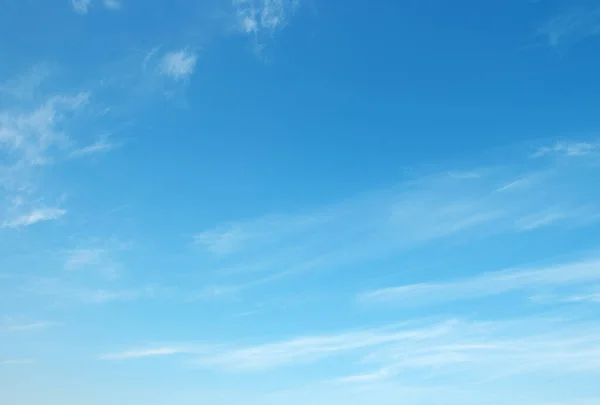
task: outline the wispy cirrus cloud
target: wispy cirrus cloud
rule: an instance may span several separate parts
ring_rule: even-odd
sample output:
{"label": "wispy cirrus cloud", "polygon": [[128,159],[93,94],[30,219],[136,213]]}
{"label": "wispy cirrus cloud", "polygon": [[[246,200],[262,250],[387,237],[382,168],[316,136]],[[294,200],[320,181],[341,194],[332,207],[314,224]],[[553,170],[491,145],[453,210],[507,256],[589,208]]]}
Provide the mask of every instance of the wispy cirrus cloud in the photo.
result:
{"label": "wispy cirrus cloud", "polygon": [[55,148],[66,148],[68,144],[68,136],[65,132],[66,120],[87,104],[89,100],[89,94],[83,92],[73,95],[53,95],[33,109],[25,112],[18,109],[12,111],[0,110],[0,152],[4,152],[15,164],[30,165],[41,165],[53,161],[49,154]]}
{"label": "wispy cirrus cloud", "polygon": [[[498,235],[587,226],[600,220],[600,210],[594,190],[576,187],[582,176],[599,175],[600,168],[580,153],[568,153],[569,165],[558,163],[553,159],[529,159],[526,155],[512,165],[467,172],[479,175],[460,176],[444,171],[401,183],[388,189],[364,195],[295,215],[269,215],[243,221],[228,221],[198,232],[194,237],[194,245],[199,248],[202,267],[211,269],[210,284],[242,288],[258,285],[303,272],[323,270],[332,271],[346,265],[356,265],[374,258],[390,258],[416,248],[446,241],[452,238],[455,243],[479,240]],[[558,151],[581,150],[581,143],[562,143]]]}
{"label": "wispy cirrus cloud", "polygon": [[264,47],[266,42],[273,37],[276,32],[284,28],[298,9],[300,4],[300,0],[232,0],[234,23],[234,29],[241,34],[249,36],[252,39],[255,52],[260,53]]}
{"label": "wispy cirrus cloud", "polygon": [[118,10],[122,8],[122,4],[121,0],[103,0],[103,4],[105,8],[113,10]]}
{"label": "wispy cirrus cloud", "polygon": [[233,348],[220,345],[196,345],[192,344],[175,346],[160,346],[153,348],[141,348],[100,356],[101,359],[118,359],[122,360],[156,356],[183,354],[190,356],[195,364],[206,367],[212,367],[232,371],[258,371],[308,361],[315,361],[339,352],[355,350],[367,347],[406,340],[427,339],[444,333],[456,323],[452,320],[426,328],[405,330],[390,327],[386,328],[321,336],[305,336],[286,341],[239,348]]}
{"label": "wispy cirrus cloud", "polygon": [[90,91],[84,91],[69,93],[47,93],[43,91],[42,85],[49,80],[55,69],[49,69],[48,64],[40,63],[0,86],[0,92],[10,92],[11,102],[0,104],[0,190],[3,194],[0,200],[0,228],[22,228],[43,222],[54,221],[64,216],[68,211],[62,207],[65,194],[63,190],[49,190],[39,179],[56,166],[70,158],[84,158],[113,149],[117,144],[104,139],[78,149],[75,145],[87,142],[84,135],[79,133],[80,125],[94,118],[95,107],[91,100]]}
{"label": "wispy cirrus cloud", "polygon": [[600,7],[598,7],[597,2],[587,2],[590,4],[582,4],[560,14],[552,18],[543,24],[538,30],[538,35],[544,38],[548,45],[555,48],[562,48],[571,46],[584,40],[600,34]]}
{"label": "wispy cirrus cloud", "polygon": [[92,0],[71,0],[72,7],[75,12],[83,15],[87,14],[92,3]]}
{"label": "wispy cirrus cloud", "polygon": [[162,346],[160,347],[153,347],[130,350],[102,355],[97,358],[101,360],[129,360],[147,358],[171,356],[199,352],[199,349],[193,347],[185,346],[178,347],[174,346]]}
{"label": "wispy cirrus cloud", "polygon": [[[93,0],[71,0],[72,7],[75,12],[81,15],[86,15],[93,6]],[[102,0],[102,5],[105,9],[112,10],[120,10],[122,7],[122,0]]]}
{"label": "wispy cirrus cloud", "polygon": [[134,284],[119,282],[117,277],[102,267],[96,268],[92,266],[93,269],[100,273],[103,279],[97,280],[84,273],[79,277],[68,277],[67,273],[59,277],[42,277],[28,276],[16,278],[15,289],[20,296],[26,296],[32,299],[40,298],[45,301],[67,306],[80,304],[97,305],[105,305],[115,303],[123,303],[171,297],[171,290],[156,284]]}
{"label": "wispy cirrus cloud", "polygon": [[0,364],[9,366],[10,365],[28,365],[36,363],[36,359],[7,359],[1,361]]}
{"label": "wispy cirrus cloud", "polygon": [[289,19],[299,6],[299,1],[295,0],[234,0],[232,1],[236,16],[238,27],[241,31],[247,34],[254,34],[256,35],[265,33],[269,35],[282,28],[287,24]]}
{"label": "wispy cirrus cloud", "polygon": [[367,373],[345,376],[338,380],[343,383],[366,384],[386,380],[405,380],[411,376],[426,376],[434,381],[438,377],[446,378],[450,375],[470,375],[473,381],[509,380],[514,377],[532,374],[558,374],[597,373],[600,362],[600,341],[596,335],[598,326],[596,323],[576,322],[558,319],[552,320],[531,319],[532,327],[525,324],[524,320],[514,323],[510,322],[467,323],[446,336],[427,342],[409,342],[401,345],[395,344],[377,349],[363,358],[362,366],[379,365]]}
{"label": "wispy cirrus cloud", "polygon": [[4,322],[0,323],[0,331],[4,330],[8,332],[27,332],[38,331],[46,329],[60,325],[56,322],[42,321],[29,321],[24,319],[8,317],[5,317]]}
{"label": "wispy cirrus cloud", "polygon": [[195,69],[197,58],[196,54],[195,54],[190,51],[182,48],[181,50],[173,51],[167,53],[162,56],[159,66],[159,70],[161,74],[177,81],[188,79],[193,73]]}
{"label": "wispy cirrus cloud", "polygon": [[420,305],[481,298],[519,291],[530,291],[540,288],[579,285],[600,280],[600,259],[591,259],[577,262],[554,266],[540,268],[516,270],[508,270],[486,273],[467,278],[445,282],[412,284],[393,287],[387,287],[362,293],[359,297],[362,302],[397,303],[407,305]]}
{"label": "wispy cirrus cloud", "polygon": [[131,246],[130,242],[123,241],[116,237],[112,237],[104,239],[95,238],[87,241],[80,241],[76,248],[65,250],[58,253],[64,258],[64,269],[70,271],[71,273],[84,271],[88,273],[98,274],[107,280],[115,280],[119,278],[124,267],[120,256],[125,252],[130,250]]}
{"label": "wispy cirrus cloud", "polygon": [[106,140],[99,140],[91,144],[71,151],[70,156],[74,158],[80,158],[84,157],[108,152],[112,150],[117,146],[113,143]]}
{"label": "wispy cirrus cloud", "polygon": [[532,155],[532,157],[540,157],[554,154],[557,155],[561,155],[569,157],[575,157],[595,154],[596,155],[600,155],[600,143],[596,142],[568,142],[560,141],[551,146],[546,146],[541,148]]}
{"label": "wispy cirrus cloud", "polygon": [[39,63],[19,75],[0,84],[0,94],[7,95],[17,100],[33,100],[38,93],[41,86],[50,76],[53,69],[48,63]]}
{"label": "wispy cirrus cloud", "polygon": [[[389,325],[381,328],[366,329],[329,334],[296,337],[291,339],[246,346],[216,345],[160,345],[123,351],[100,356],[102,360],[133,360],[153,357],[178,356],[178,360],[198,367],[238,373],[269,373],[288,366],[317,366],[333,358],[344,359],[342,367],[333,371],[328,381],[334,383],[368,384],[389,380],[412,384],[425,378],[435,381],[436,377],[463,376],[471,381],[483,382],[528,374],[597,373],[600,362],[600,350],[599,325],[592,321],[536,317],[497,321],[471,321],[454,319],[426,324]],[[340,370],[354,370],[356,374],[339,375]]]}
{"label": "wispy cirrus cloud", "polygon": [[56,220],[60,218],[65,215],[67,211],[63,209],[57,208],[40,208],[33,211],[15,218],[6,220],[1,227],[10,228],[19,228],[26,227],[42,222]]}
{"label": "wispy cirrus cloud", "polygon": [[564,301],[574,303],[593,303],[600,304],[600,288],[598,288],[596,292],[585,294],[572,295],[568,296],[564,299]]}

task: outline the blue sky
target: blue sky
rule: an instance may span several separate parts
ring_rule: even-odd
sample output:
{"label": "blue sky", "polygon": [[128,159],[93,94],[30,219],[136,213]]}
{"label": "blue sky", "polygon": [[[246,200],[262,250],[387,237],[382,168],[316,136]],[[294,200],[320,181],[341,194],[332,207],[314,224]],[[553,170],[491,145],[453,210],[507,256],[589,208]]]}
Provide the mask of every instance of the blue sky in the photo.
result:
{"label": "blue sky", "polygon": [[446,404],[585,405],[600,404],[600,146],[600,0],[417,1],[245,0],[61,0],[6,0],[0,18],[0,168],[0,403],[10,405],[232,404],[351,405]]}

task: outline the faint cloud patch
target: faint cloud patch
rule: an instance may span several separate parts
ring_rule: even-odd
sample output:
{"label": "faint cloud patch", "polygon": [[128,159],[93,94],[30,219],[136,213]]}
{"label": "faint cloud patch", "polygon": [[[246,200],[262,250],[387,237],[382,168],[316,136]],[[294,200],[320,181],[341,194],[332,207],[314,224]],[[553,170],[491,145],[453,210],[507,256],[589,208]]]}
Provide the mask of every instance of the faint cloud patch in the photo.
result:
{"label": "faint cloud patch", "polygon": [[52,70],[50,66],[42,63],[34,66],[22,74],[21,74],[14,78],[8,80],[0,85],[0,93],[11,97],[18,100],[32,100],[37,94],[41,85],[42,85],[51,74]]}
{"label": "faint cloud patch", "polygon": [[53,278],[41,278],[30,280],[20,288],[22,292],[29,295],[43,297],[50,299],[56,303],[69,304],[75,303],[101,305],[119,302],[131,302],[146,299],[152,299],[166,296],[168,292],[156,285],[134,286],[125,286],[110,288],[96,288],[85,285],[75,285],[68,283],[64,280]]}
{"label": "faint cloud patch", "polygon": [[235,30],[243,34],[253,37],[255,51],[259,53],[264,48],[264,44],[267,39],[273,36],[274,33],[280,30],[287,25],[289,21],[298,8],[300,3],[298,0],[233,0],[232,3],[235,22]]}
{"label": "faint cloud patch", "polygon": [[44,222],[49,221],[56,220],[66,214],[66,210],[58,208],[41,208],[33,211],[27,214],[19,216],[13,219],[5,221],[2,226],[6,228],[20,228],[30,226],[40,222]]}
{"label": "faint cloud patch", "polygon": [[0,327],[0,331],[4,330],[8,332],[29,332],[38,331],[59,325],[58,323],[45,321],[27,321],[23,319],[16,319],[12,317],[5,317],[3,323]]}
{"label": "faint cloud patch", "polygon": [[87,14],[91,5],[92,1],[90,0],[71,0],[73,10],[77,13],[83,15]]}
{"label": "faint cloud patch", "polygon": [[169,77],[177,81],[188,79],[193,73],[196,65],[197,57],[195,54],[185,49],[169,52],[163,56],[159,65],[159,69],[161,74]]}
{"label": "faint cloud patch", "polygon": [[106,140],[98,140],[98,141],[78,149],[73,150],[70,154],[70,157],[75,158],[80,158],[92,155],[108,152],[112,150],[117,146],[115,144]]}
{"label": "faint cloud patch", "polygon": [[120,0],[104,0],[103,3],[105,8],[114,10],[118,10],[122,8],[122,4]]}
{"label": "faint cloud patch", "polygon": [[37,362],[33,359],[9,359],[1,361],[1,364],[6,365],[28,365],[36,363]]}
{"label": "faint cloud patch", "polygon": [[32,165],[39,165],[48,163],[52,160],[46,155],[52,148],[68,146],[68,137],[64,131],[65,120],[77,112],[88,103],[89,97],[88,93],[80,93],[75,95],[63,95],[53,96],[33,110],[28,112],[18,111],[0,111],[0,152],[4,151],[9,157],[13,157],[17,163]]}
{"label": "faint cloud patch", "polygon": [[562,48],[571,46],[586,39],[600,34],[600,7],[594,8],[582,8],[563,13],[553,18],[548,21],[538,29],[538,35],[544,38],[548,45],[555,48]]}
{"label": "faint cloud patch", "polygon": [[530,156],[536,158],[554,154],[555,155],[561,155],[569,157],[573,157],[584,156],[594,154],[600,154],[600,143],[592,142],[557,142],[553,145],[540,148]]}
{"label": "faint cloud patch", "polygon": [[244,244],[251,236],[238,225],[234,225],[226,229],[218,229],[205,231],[195,235],[194,240],[196,244],[201,246],[211,253],[218,255],[228,255],[242,248]]}

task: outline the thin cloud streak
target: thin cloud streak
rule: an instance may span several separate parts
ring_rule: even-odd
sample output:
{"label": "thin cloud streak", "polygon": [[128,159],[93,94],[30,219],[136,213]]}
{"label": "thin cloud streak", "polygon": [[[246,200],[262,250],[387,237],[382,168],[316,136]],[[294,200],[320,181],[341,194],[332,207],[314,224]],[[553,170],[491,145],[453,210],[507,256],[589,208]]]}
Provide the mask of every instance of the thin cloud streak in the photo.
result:
{"label": "thin cloud streak", "polygon": [[365,195],[296,215],[269,215],[244,221],[228,221],[194,234],[193,245],[198,248],[202,267],[211,269],[208,284],[225,286],[238,291],[297,274],[324,269],[331,272],[340,267],[393,256],[416,247],[451,239],[460,242],[483,239],[494,235],[548,230],[552,228],[586,226],[600,220],[600,210],[592,189],[572,187],[582,175],[599,175],[598,166],[588,165],[582,154],[571,152],[583,148],[573,144],[557,148],[569,150],[570,165],[559,165],[552,159],[536,162],[534,167],[528,157],[512,166],[492,168],[465,176],[458,176],[444,172],[416,179],[377,193]]}
{"label": "thin cloud streak", "polygon": [[36,363],[36,360],[32,359],[8,359],[0,362],[0,364],[7,365],[27,365]]}
{"label": "thin cloud streak", "polygon": [[152,357],[159,357],[170,356],[180,354],[190,353],[190,351],[182,348],[168,347],[159,347],[157,348],[139,349],[103,355],[98,357],[101,360],[123,360],[138,359]]}
{"label": "thin cloud streak", "polygon": [[58,324],[53,322],[41,321],[36,322],[18,324],[12,323],[6,326],[6,330],[9,332],[19,332],[36,331],[49,328],[50,327],[57,326]]}
{"label": "thin cloud streak", "polygon": [[324,336],[305,336],[286,341],[240,348],[229,348],[217,345],[202,345],[160,346],[153,348],[143,348],[108,354],[99,356],[100,359],[132,360],[146,357],[167,356],[178,354],[187,354],[192,363],[198,366],[216,368],[231,371],[257,371],[279,367],[309,360],[314,361],[337,353],[408,340],[418,340],[431,339],[446,333],[456,325],[456,321],[452,320],[419,329],[401,329],[392,327]]}
{"label": "thin cloud streak", "polygon": [[364,292],[357,297],[361,302],[398,303],[408,305],[420,305],[474,299],[543,287],[574,285],[600,280],[600,259],[591,259],[578,262],[538,269],[497,271],[458,280],[441,283],[425,283],[383,288],[377,290]]}
{"label": "thin cloud streak", "polygon": [[136,360],[150,357],[177,356],[187,365],[233,373],[261,373],[285,367],[319,363],[333,357],[342,357],[349,360],[348,368],[365,370],[359,374],[335,377],[332,381],[347,383],[367,383],[404,377],[425,375],[434,378],[439,375],[468,373],[483,382],[490,379],[505,378],[525,373],[560,373],[597,372],[600,365],[600,325],[596,322],[555,318],[547,319],[538,316],[534,318],[519,318],[511,320],[482,322],[453,319],[417,327],[392,325],[376,329],[366,329],[327,335],[304,336],[264,344],[235,347],[224,345],[161,345],[130,350],[99,356],[100,360]]}
{"label": "thin cloud streak", "polygon": [[74,150],[69,154],[73,158],[79,158],[91,155],[95,155],[101,153],[105,153],[113,150],[116,146],[115,144],[105,141],[98,141],[94,143],[79,149]]}
{"label": "thin cloud streak", "polygon": [[7,221],[1,227],[10,228],[19,228],[26,227],[42,222],[56,220],[60,218],[65,215],[67,211],[63,209],[57,208],[41,208],[33,211],[29,213]]}

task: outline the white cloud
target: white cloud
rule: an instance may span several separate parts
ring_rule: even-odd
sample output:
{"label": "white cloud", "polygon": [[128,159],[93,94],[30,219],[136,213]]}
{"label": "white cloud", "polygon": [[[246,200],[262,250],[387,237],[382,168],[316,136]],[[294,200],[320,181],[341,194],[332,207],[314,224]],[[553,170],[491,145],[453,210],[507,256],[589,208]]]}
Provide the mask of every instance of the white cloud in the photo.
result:
{"label": "white cloud", "polygon": [[546,22],[538,31],[538,35],[545,37],[548,45],[554,47],[559,47],[570,46],[589,38],[600,34],[600,8],[581,7],[581,8],[563,13]]}
{"label": "white cloud", "polygon": [[83,14],[81,15],[87,14],[92,2],[92,0],[71,0],[72,5],[73,9],[76,13]]}
{"label": "white cloud", "polygon": [[60,252],[64,257],[64,267],[66,270],[75,271],[85,270],[88,274],[93,273],[97,274],[108,280],[114,281],[120,277],[121,271],[124,267],[120,256],[122,252],[129,250],[131,246],[129,242],[124,242],[114,237],[103,240],[93,239],[81,244],[76,248]]}
{"label": "white cloud", "polygon": [[447,378],[449,374],[470,374],[474,380],[485,381],[512,377],[530,373],[571,374],[581,372],[597,373],[600,365],[600,339],[595,335],[598,331],[597,326],[579,325],[566,322],[551,322],[539,332],[530,330],[526,325],[522,325],[523,331],[506,331],[501,322],[489,322],[490,330],[479,331],[476,325],[465,325],[465,329],[457,333],[427,344],[407,345],[393,345],[374,352],[363,360],[365,364],[378,364],[382,366],[363,374],[342,377],[339,381],[354,384],[393,379],[426,372],[430,379],[434,379],[439,375]]}
{"label": "white cloud", "polygon": [[28,278],[22,284],[20,288],[22,292],[31,296],[45,297],[52,299],[52,301],[70,304],[77,303],[101,305],[119,302],[131,302],[146,299],[153,299],[168,296],[168,291],[156,285],[132,286],[114,284],[108,288],[101,288],[93,287],[87,284],[74,284],[69,282],[68,279],[48,278]]}
{"label": "white cloud", "polygon": [[99,356],[103,359],[134,359],[146,357],[185,354],[194,358],[194,362],[199,365],[218,368],[233,371],[254,371],[320,359],[340,352],[357,350],[363,348],[404,341],[432,339],[446,333],[456,325],[456,321],[451,320],[420,329],[401,329],[393,327],[346,333],[328,336],[313,336],[301,337],[286,341],[239,348],[229,348],[216,345],[212,346],[200,345],[161,346],[154,348],[142,348]]}
{"label": "white cloud", "polygon": [[76,269],[93,264],[97,264],[102,258],[105,253],[103,249],[75,249],[77,250],[72,250],[67,253],[67,258],[65,262],[65,268],[70,269]]}
{"label": "white cloud", "polygon": [[6,221],[2,226],[6,228],[17,228],[26,227],[41,222],[56,220],[66,214],[66,210],[57,208],[41,208],[33,211],[29,213],[10,220]]}
{"label": "white cloud", "polygon": [[517,221],[517,228],[526,231],[534,230],[542,227],[551,225],[568,217],[568,214],[564,212],[557,212],[548,211],[544,212],[535,214],[522,218]]}
{"label": "white cloud", "polygon": [[9,332],[29,331],[45,329],[52,326],[56,325],[55,323],[43,321],[36,322],[19,324],[9,324],[6,328]]}
{"label": "white cloud", "polygon": [[458,176],[444,172],[407,181],[389,189],[352,198],[340,203],[316,208],[299,214],[269,215],[248,220],[224,222],[203,230],[194,236],[194,243],[207,254],[200,255],[201,264],[215,277],[210,282],[219,285],[235,285],[241,289],[262,284],[287,276],[309,271],[333,271],[346,265],[356,265],[372,259],[392,258],[406,251],[429,244],[444,243],[452,238],[453,243],[461,244],[494,236],[534,230],[553,231],[562,227],[584,226],[600,219],[600,211],[593,189],[576,187],[582,176],[600,175],[598,166],[591,166],[578,159],[567,165],[557,164],[555,160],[540,161],[532,170],[530,158],[514,165],[477,171],[478,176]]}
{"label": "white cloud", "polygon": [[62,95],[51,97],[32,111],[24,113],[20,111],[0,111],[0,151],[4,151],[8,157],[12,157],[15,164],[26,165],[39,165],[47,163],[52,160],[48,154],[54,148],[68,146],[68,137],[64,130],[66,118],[80,109],[88,102],[89,96],[86,92],[74,95]]}
{"label": "white cloud", "polygon": [[198,56],[188,50],[182,49],[182,50],[170,52],[163,56],[159,67],[161,74],[165,75],[175,80],[183,80],[188,78],[193,74]]}
{"label": "white cloud", "polygon": [[241,248],[249,236],[239,227],[234,226],[224,230],[214,230],[202,232],[194,236],[195,243],[202,246],[207,250],[218,255],[226,255],[232,253]]}
{"label": "white cloud", "polygon": [[104,7],[109,9],[116,10],[120,9],[122,6],[121,0],[103,0]]}
{"label": "white cloud", "polygon": [[0,85],[0,93],[8,95],[18,100],[32,100],[39,90],[39,88],[46,79],[50,76],[51,70],[49,65],[45,64],[39,64],[34,66],[23,74],[20,75],[1,84]]}
{"label": "white cloud", "polygon": [[300,4],[298,0],[232,0],[234,18],[235,20],[235,30],[245,35],[250,35],[254,43],[253,47],[256,52],[260,53],[264,47],[266,42],[278,31],[287,25],[289,21],[298,8]]}
{"label": "white cloud", "polygon": [[216,350],[214,354],[195,360],[198,365],[214,367],[231,371],[258,371],[293,364],[311,362],[340,353],[368,348],[387,344],[412,341],[426,341],[448,333],[457,325],[457,321],[452,320],[421,329],[402,329],[394,328],[353,332],[327,336],[315,336],[301,337],[286,341],[259,345],[224,351],[220,353]]}
{"label": "white cloud", "polygon": [[405,305],[414,305],[473,299],[519,291],[528,290],[544,287],[575,285],[600,280],[600,259],[591,259],[584,261],[538,269],[512,270],[500,271],[486,273],[467,278],[447,282],[412,284],[394,287],[389,287],[363,293],[359,297],[361,301],[401,303]]}
{"label": "white cloud", "polygon": [[1,364],[6,365],[25,365],[32,364],[36,362],[34,359],[9,359],[1,361]]}
{"label": "white cloud", "polygon": [[103,304],[113,302],[119,302],[132,301],[144,298],[150,298],[156,295],[156,289],[152,287],[147,287],[145,288],[111,289],[87,289],[76,291],[74,291],[76,298],[83,302],[95,304]]}
{"label": "white cloud", "polygon": [[30,321],[21,318],[5,317],[4,322],[0,323],[0,331],[15,332],[22,332],[37,331],[45,329],[59,325],[55,322],[41,321]]}
{"label": "white cloud", "polygon": [[360,370],[357,374],[336,375],[330,381],[358,384],[368,384],[383,380],[393,380],[401,377],[404,384],[413,384],[423,379],[434,380],[440,375],[445,382],[450,374],[465,376],[470,382],[483,382],[531,373],[597,373],[600,365],[600,328],[599,323],[556,318],[552,319],[539,317],[487,322],[450,320],[417,327],[392,325],[375,329],[366,329],[327,335],[302,336],[290,339],[248,346],[210,345],[161,345],[136,349],[100,356],[101,359],[131,360],[149,357],[180,355],[187,364],[229,372],[257,373],[275,370],[282,367],[312,364],[319,368],[319,362],[336,357],[346,365],[340,369]]}
{"label": "white cloud", "polygon": [[600,303],[600,292],[595,293],[580,295],[576,295],[570,296],[565,299],[566,302],[581,303]]}
{"label": "white cloud", "polygon": [[115,148],[115,144],[112,143],[105,140],[100,140],[87,146],[77,149],[73,150],[70,154],[71,157],[76,158],[99,154],[100,153],[105,153]]}
{"label": "white cloud", "polygon": [[532,157],[540,157],[552,154],[557,154],[569,157],[583,156],[593,154],[600,154],[600,143],[584,142],[557,142],[553,145],[548,147],[543,147],[533,154]]}
{"label": "white cloud", "polygon": [[151,357],[159,357],[170,356],[180,354],[189,353],[190,349],[171,347],[158,347],[154,348],[138,349],[133,350],[109,354],[103,355],[98,358],[104,360],[122,360],[137,359]]}

